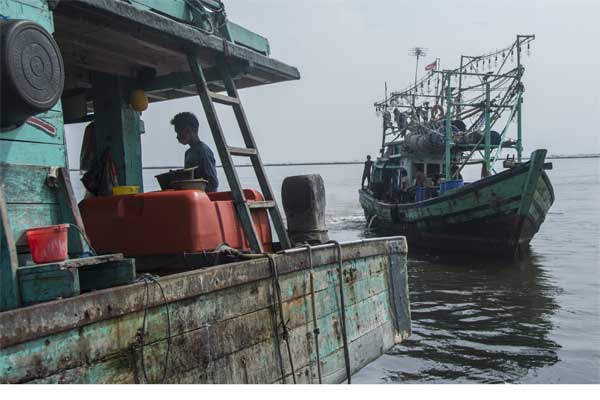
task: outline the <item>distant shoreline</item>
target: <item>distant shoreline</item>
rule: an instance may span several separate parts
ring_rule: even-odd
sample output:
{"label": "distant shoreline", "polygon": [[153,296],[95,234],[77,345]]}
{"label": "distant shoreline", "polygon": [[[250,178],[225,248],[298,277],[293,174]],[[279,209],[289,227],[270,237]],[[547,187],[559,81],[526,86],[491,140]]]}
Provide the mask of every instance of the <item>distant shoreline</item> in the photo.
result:
{"label": "distant shoreline", "polygon": [[[350,165],[363,164],[365,161],[336,161],[332,162],[301,162],[279,163],[265,163],[264,167],[275,167],[298,166],[307,166],[330,165]],[[549,160],[556,159],[579,159],[600,158],[600,154],[589,154],[585,155],[552,155],[545,158]],[[183,166],[152,166],[148,167],[144,167],[141,169],[148,170],[180,169]],[[243,168],[251,167],[251,164],[245,164],[241,165],[236,165],[236,167]],[[79,171],[79,169],[70,169],[70,171]],[[218,164],[217,168],[222,168],[222,166]]]}

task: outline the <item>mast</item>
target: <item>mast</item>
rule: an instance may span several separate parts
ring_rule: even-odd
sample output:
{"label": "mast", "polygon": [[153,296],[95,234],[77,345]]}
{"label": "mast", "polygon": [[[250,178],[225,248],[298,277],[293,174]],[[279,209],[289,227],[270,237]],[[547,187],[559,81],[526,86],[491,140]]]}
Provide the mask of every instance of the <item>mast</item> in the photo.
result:
{"label": "mast", "polygon": [[461,104],[462,79],[463,65],[464,55],[461,55],[460,61],[459,78],[458,84],[457,103],[458,103],[457,108],[457,114],[459,114],[461,110]]}
{"label": "mast", "polygon": [[451,178],[451,144],[451,111],[452,106],[451,97],[451,88],[450,83],[451,79],[451,74],[449,71],[447,75],[448,79],[448,83],[446,87],[446,102],[445,129],[445,178],[448,182]]}
{"label": "mast", "polygon": [[485,77],[485,89],[486,93],[485,106],[485,155],[484,159],[486,170],[486,175],[489,175],[491,170],[491,163],[490,159],[491,151],[491,142],[490,138],[491,134],[490,101],[490,87],[489,78]]}
{"label": "mast", "polygon": [[519,164],[522,160],[522,90],[523,90],[521,82],[521,42],[521,35],[517,35],[517,56],[518,78],[518,89],[521,95],[518,99],[517,110],[517,157]]}

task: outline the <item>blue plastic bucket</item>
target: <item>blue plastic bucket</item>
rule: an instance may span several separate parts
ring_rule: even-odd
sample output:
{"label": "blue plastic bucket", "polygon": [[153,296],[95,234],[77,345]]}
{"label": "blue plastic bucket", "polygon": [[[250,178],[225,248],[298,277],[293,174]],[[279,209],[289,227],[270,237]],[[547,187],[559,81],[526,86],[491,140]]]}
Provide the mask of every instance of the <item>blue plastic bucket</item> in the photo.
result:
{"label": "blue plastic bucket", "polygon": [[426,188],[424,187],[417,187],[416,190],[416,202],[420,202],[426,199]]}
{"label": "blue plastic bucket", "polygon": [[441,183],[440,188],[440,194],[444,193],[444,192],[464,186],[464,182],[461,178],[461,180],[451,180],[444,182]]}

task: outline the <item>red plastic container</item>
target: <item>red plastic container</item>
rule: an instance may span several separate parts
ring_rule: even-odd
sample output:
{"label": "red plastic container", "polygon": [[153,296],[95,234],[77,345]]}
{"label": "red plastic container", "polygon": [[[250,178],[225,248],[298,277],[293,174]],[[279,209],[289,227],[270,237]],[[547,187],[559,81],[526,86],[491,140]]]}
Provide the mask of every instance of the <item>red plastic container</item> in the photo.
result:
{"label": "red plastic container", "polygon": [[33,261],[37,264],[41,264],[54,262],[65,261],[68,257],[68,241],[67,236],[69,224],[56,225],[31,229],[27,230],[26,233]]}
{"label": "red plastic container", "polygon": [[[99,254],[114,253],[122,253],[128,257],[134,257],[202,252],[214,250],[218,245],[224,242],[235,249],[248,250],[249,246],[238,218],[232,196],[230,192],[207,193],[197,190],[167,190],[126,196],[96,197],[83,200],[79,205],[86,231],[93,247]],[[267,210],[254,208],[251,212],[259,236],[265,251],[271,251],[272,238]],[[247,201],[262,201],[263,197],[259,192],[252,190],[243,190]]]}

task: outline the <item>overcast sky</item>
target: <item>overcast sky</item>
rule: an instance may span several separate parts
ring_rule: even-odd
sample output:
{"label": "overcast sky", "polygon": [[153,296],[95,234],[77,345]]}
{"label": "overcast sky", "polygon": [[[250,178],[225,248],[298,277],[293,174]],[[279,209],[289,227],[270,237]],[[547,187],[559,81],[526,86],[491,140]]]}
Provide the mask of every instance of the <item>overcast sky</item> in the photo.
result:
{"label": "overcast sky", "polygon": [[[480,54],[507,46],[520,34],[535,34],[531,57],[525,57],[524,146],[526,154],[537,148],[546,148],[552,154],[600,153],[600,1],[596,0],[519,0],[485,1],[463,0],[428,1],[374,0],[225,0],[226,10],[231,20],[267,37],[271,43],[272,57],[299,68],[302,80],[243,90],[241,95],[264,162],[279,162],[363,160],[366,154],[376,154],[380,143],[380,123],[372,104],[383,97],[385,81],[391,90],[403,89],[413,78],[415,63],[407,51],[414,46],[424,46],[429,50],[422,66],[440,57],[443,69],[458,66],[460,54]],[[176,112],[194,111],[201,121],[201,138],[214,147],[199,100],[186,99],[152,105],[143,115],[147,132],[143,137],[143,161],[145,166],[182,165],[185,148],[176,142],[169,120]],[[230,145],[242,144],[232,113],[224,115],[223,124]],[[68,137],[72,167],[76,167],[81,133],[71,127]]]}

